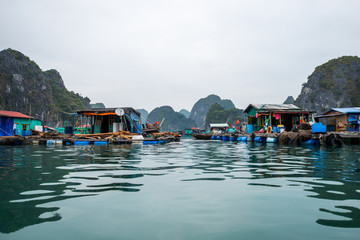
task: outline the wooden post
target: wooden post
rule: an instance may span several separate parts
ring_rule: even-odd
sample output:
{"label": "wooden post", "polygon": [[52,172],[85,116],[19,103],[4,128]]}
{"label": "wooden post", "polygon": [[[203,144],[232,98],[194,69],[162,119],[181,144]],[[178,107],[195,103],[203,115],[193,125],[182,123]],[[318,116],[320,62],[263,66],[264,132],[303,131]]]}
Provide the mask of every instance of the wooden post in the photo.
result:
{"label": "wooden post", "polygon": [[83,134],[83,119],[81,114],[81,134]]}

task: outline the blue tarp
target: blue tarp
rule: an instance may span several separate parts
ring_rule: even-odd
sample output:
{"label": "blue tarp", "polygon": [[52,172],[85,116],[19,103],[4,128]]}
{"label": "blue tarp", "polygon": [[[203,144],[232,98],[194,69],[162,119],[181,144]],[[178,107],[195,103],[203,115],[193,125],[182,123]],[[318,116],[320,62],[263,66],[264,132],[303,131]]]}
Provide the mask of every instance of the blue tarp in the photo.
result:
{"label": "blue tarp", "polygon": [[14,118],[6,117],[0,117],[0,136],[12,136],[13,134],[13,130]]}
{"label": "blue tarp", "polygon": [[349,115],[348,120],[348,122],[358,122],[359,120],[359,115]]}

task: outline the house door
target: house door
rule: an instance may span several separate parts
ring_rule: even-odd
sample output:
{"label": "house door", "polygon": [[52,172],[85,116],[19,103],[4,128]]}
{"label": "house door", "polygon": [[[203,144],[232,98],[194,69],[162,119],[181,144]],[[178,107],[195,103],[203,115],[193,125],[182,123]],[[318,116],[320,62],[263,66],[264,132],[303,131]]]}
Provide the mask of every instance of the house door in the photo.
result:
{"label": "house door", "polygon": [[291,130],[293,126],[293,116],[290,114],[284,114],[283,119],[283,124],[286,132],[287,131],[291,131]]}

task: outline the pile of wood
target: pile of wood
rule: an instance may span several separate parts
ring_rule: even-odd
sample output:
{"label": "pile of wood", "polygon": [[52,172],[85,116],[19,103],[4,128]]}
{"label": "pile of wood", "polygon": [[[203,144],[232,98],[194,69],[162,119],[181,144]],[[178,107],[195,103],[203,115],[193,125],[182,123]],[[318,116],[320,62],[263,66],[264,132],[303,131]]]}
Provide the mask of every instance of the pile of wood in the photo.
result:
{"label": "pile of wood", "polygon": [[131,133],[127,131],[124,131],[120,130],[120,131],[112,133],[106,133],[88,134],[74,134],[72,138],[77,139],[81,139],[100,140],[108,140],[118,138],[126,139],[127,140],[131,140],[134,135],[141,135],[137,133]]}
{"label": "pile of wood", "polygon": [[182,135],[178,133],[166,132],[161,132],[157,133],[153,133],[152,136],[155,139],[169,141],[180,141],[180,138]]}
{"label": "pile of wood", "polygon": [[42,132],[34,130],[32,130],[32,135],[25,138],[33,140],[38,140],[42,139],[44,140],[48,139],[61,140],[70,138],[72,136],[69,134],[56,133],[46,132]]}

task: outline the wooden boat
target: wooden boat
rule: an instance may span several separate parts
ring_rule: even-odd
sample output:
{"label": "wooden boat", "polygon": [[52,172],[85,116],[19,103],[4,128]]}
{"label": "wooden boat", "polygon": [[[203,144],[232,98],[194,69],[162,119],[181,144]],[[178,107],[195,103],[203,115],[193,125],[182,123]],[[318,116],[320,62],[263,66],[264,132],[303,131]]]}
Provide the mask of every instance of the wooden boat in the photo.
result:
{"label": "wooden boat", "polygon": [[192,135],[195,139],[200,140],[210,140],[213,135],[212,133],[197,133],[199,134],[194,134]]}

